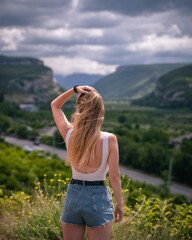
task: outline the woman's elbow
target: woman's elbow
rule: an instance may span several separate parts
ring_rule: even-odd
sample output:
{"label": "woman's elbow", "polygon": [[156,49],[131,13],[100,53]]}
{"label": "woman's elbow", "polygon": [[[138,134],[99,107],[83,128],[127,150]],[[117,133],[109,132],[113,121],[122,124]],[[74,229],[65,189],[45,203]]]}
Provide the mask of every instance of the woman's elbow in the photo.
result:
{"label": "woman's elbow", "polygon": [[53,99],[51,102],[51,106],[53,106],[55,101]]}
{"label": "woman's elbow", "polygon": [[56,110],[57,107],[54,100],[51,102],[51,108],[54,109],[55,108]]}

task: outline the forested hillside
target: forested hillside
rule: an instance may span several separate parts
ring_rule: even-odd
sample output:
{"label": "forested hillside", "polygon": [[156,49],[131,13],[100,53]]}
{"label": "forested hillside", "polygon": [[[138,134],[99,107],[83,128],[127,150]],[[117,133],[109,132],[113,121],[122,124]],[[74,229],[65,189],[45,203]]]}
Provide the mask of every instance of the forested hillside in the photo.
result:
{"label": "forested hillside", "polygon": [[192,65],[188,65],[177,69],[170,72],[164,75],[158,79],[156,87],[152,93],[145,97],[132,102],[136,104],[144,106],[149,106],[165,108],[188,108],[192,109]]}
{"label": "forested hillside", "polygon": [[117,68],[117,70],[113,73],[104,77],[98,81],[93,85],[101,94],[105,100],[124,100],[137,99],[146,95],[150,93],[155,89],[156,83],[158,78],[164,74],[172,70],[184,65],[185,64],[153,64],[149,65],[144,65],[122,66]]}

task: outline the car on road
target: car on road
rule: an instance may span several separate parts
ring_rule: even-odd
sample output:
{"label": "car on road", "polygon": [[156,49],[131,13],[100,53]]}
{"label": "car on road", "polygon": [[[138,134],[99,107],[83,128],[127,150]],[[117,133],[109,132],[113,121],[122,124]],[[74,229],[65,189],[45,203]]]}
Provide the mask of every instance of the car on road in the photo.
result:
{"label": "car on road", "polygon": [[24,150],[29,152],[38,151],[44,151],[44,149],[42,147],[38,146],[31,146],[25,145],[23,148]]}

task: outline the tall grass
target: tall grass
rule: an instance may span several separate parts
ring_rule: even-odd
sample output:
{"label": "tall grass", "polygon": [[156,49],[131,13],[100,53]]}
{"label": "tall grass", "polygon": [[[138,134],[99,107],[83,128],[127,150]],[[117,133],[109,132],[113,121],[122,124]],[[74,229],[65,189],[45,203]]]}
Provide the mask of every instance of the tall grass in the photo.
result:
{"label": "tall grass", "polygon": [[[60,218],[66,191],[68,185],[69,179],[62,180],[60,175],[55,174],[53,179],[46,179],[46,175],[43,184],[37,182],[32,196],[22,192],[13,193],[11,197],[2,196],[0,199],[0,240],[61,240],[62,238],[61,225]],[[127,181],[127,187],[124,183],[123,193],[125,204],[125,216],[123,222],[117,224],[113,223],[113,240],[181,240],[187,240],[192,239],[192,204],[188,204],[174,205],[171,199],[167,200],[162,200],[157,197],[149,198],[148,199],[142,194],[142,190],[140,190],[140,195],[135,198],[135,206],[130,206],[127,202],[127,198],[129,194],[129,180],[124,178],[123,182]]]}

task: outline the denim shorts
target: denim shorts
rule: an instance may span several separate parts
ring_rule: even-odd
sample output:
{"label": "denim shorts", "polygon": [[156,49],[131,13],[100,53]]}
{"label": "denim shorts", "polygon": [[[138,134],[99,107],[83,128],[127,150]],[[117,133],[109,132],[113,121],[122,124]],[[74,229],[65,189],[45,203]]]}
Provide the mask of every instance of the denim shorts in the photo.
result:
{"label": "denim shorts", "polygon": [[69,184],[65,200],[61,219],[62,219],[63,223],[70,224],[85,224],[90,227],[98,227],[110,222],[114,219],[114,208],[111,194],[110,189],[106,186],[86,186],[75,184]]}

